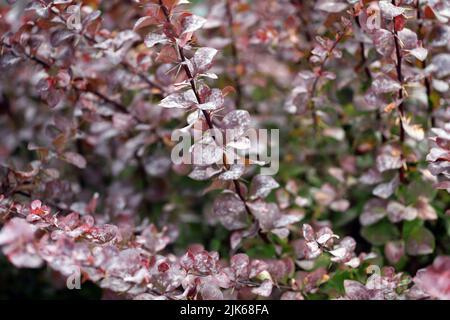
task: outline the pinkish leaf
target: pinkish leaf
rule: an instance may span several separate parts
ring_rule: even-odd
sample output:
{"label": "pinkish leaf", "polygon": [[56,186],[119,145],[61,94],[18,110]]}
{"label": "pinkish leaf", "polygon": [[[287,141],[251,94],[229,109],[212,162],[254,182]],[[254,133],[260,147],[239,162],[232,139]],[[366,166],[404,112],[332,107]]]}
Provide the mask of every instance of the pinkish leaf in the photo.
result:
{"label": "pinkish leaf", "polygon": [[87,162],[85,158],[81,155],[77,153],[73,152],[65,152],[61,157],[61,159],[81,169],[82,169],[86,168]]}
{"label": "pinkish leaf", "polygon": [[272,176],[262,175],[258,175],[253,178],[250,190],[250,200],[254,200],[258,198],[264,199],[265,198],[269,195],[271,191],[279,187],[280,186]]}
{"label": "pinkish leaf", "polygon": [[235,230],[243,228],[247,226],[247,215],[245,206],[241,199],[234,193],[228,192],[223,193],[216,198],[214,202],[214,214],[220,221],[228,230]]}

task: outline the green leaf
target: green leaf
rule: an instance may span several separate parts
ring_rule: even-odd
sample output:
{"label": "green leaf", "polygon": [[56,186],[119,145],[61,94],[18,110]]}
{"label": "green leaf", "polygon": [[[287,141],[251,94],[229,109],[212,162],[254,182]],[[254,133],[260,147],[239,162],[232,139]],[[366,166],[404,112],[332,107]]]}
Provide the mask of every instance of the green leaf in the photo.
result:
{"label": "green leaf", "polygon": [[410,221],[404,221],[402,230],[403,238],[406,239],[412,235],[415,231],[423,227],[423,220],[417,219]]}
{"label": "green leaf", "polygon": [[385,219],[373,225],[365,227],[361,229],[361,236],[369,242],[374,245],[383,245],[389,241],[398,239],[400,234],[396,226],[388,221]]}
{"label": "green leaf", "polygon": [[349,223],[351,222],[358,216],[359,212],[356,208],[351,208],[344,213],[346,214],[337,214],[332,216],[333,225],[338,228],[344,226]]}
{"label": "green leaf", "polygon": [[350,104],[353,100],[354,93],[352,89],[350,87],[346,87],[338,91],[337,92],[336,94],[340,104],[343,105]]}
{"label": "green leaf", "polygon": [[412,256],[425,255],[433,253],[435,246],[435,240],[434,236],[430,230],[423,226],[413,228],[408,234],[408,237],[405,238],[406,244],[406,250],[407,254]]}
{"label": "green leaf", "polygon": [[406,200],[406,204],[414,204],[419,196],[424,196],[429,199],[433,199],[436,193],[436,189],[431,184],[423,183],[421,175],[417,174],[410,174],[409,179],[413,180],[404,191],[402,195]]}
{"label": "green leaf", "polygon": [[446,227],[447,235],[448,236],[450,236],[450,217],[444,217],[444,222]]}
{"label": "green leaf", "polygon": [[354,277],[351,271],[347,270],[339,270],[324,284],[323,289],[326,292],[328,292],[335,296],[341,296],[345,294],[345,290],[343,284],[345,279],[353,279]]}
{"label": "green leaf", "polygon": [[275,248],[272,244],[268,244],[266,245],[254,245],[249,248],[246,248],[246,255],[247,253],[250,258],[265,258],[269,259],[274,257],[276,256],[276,252]]}

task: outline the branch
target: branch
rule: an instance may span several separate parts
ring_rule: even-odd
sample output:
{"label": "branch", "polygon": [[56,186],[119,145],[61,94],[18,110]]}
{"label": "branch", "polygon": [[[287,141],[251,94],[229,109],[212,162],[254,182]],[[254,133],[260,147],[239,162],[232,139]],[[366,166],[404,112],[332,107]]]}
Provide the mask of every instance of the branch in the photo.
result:
{"label": "branch", "polygon": [[[184,49],[176,43],[176,48],[180,58],[180,62],[186,75],[189,80],[190,85],[192,89],[197,100],[198,104],[202,104],[202,100],[200,95],[198,91],[195,79],[192,74],[187,63],[187,59],[184,53]],[[233,184],[237,194],[241,200],[244,204],[247,213],[255,223],[259,223],[255,219],[250,209],[247,204],[246,200],[242,192],[239,184],[239,180],[233,180]],[[210,130],[215,128],[210,115],[208,111],[202,109],[202,113]],[[170,16],[168,9],[164,5],[161,0],[159,0],[159,3],[167,22],[171,24]],[[224,152],[223,157],[224,166],[226,170],[230,169],[225,153]],[[264,237],[260,231],[259,234],[264,242],[271,243],[264,234]]]}
{"label": "branch", "polygon": [[[424,83],[426,91],[427,99],[428,113],[430,117],[430,123],[431,127],[435,127],[435,118],[433,114],[433,103],[431,97],[431,92],[432,92],[430,79],[428,75],[424,80]],[[418,24],[418,28],[417,32],[419,39],[423,42],[424,38],[422,34],[423,32],[422,27],[423,29],[423,24],[421,15],[420,0],[417,0],[416,7],[417,16]],[[421,64],[422,69],[425,69],[427,67],[427,63],[425,59]]]}
{"label": "branch", "polygon": [[[138,71],[134,70],[133,69],[127,62],[121,60],[120,64],[124,69],[133,74],[136,75],[149,85],[151,89],[153,87],[158,89],[162,93],[164,93],[165,89],[160,85],[156,83],[151,80],[144,74]],[[79,35],[83,37],[86,41],[87,42],[95,45],[98,44],[98,43],[96,39],[80,31]],[[67,21],[61,13],[61,12],[53,10],[52,12],[58,17],[65,23],[66,25]]]}
{"label": "branch", "polygon": [[290,0],[290,1],[296,8],[297,17],[302,25],[302,30],[304,30],[304,34],[307,41],[309,43],[313,41],[313,37],[308,27],[310,25],[309,24],[305,19],[302,13],[304,9],[304,4],[302,0]]}
{"label": "branch", "polygon": [[231,54],[234,67],[233,78],[234,86],[236,90],[236,98],[235,100],[236,106],[240,106],[242,99],[242,86],[238,72],[237,68],[240,64],[238,50],[236,46],[236,38],[233,29],[234,22],[233,17],[231,2],[231,0],[226,0],[226,13],[228,21],[231,41],[230,47],[231,49]]}
{"label": "branch", "polygon": [[[369,81],[373,80],[372,79],[371,71],[367,65],[367,59],[365,55],[365,46],[364,42],[361,41],[359,44],[360,46],[360,51],[361,61],[357,68],[362,67],[364,67],[364,70]],[[359,18],[359,16],[355,16],[355,22],[359,29],[361,29],[361,24]]]}
{"label": "branch", "polygon": [[318,68],[317,75],[313,83],[310,95],[308,99],[308,104],[311,110],[314,126],[314,132],[317,133],[318,125],[318,120],[317,113],[313,99],[315,98],[318,85],[320,79],[325,68],[325,65],[334,50],[339,43],[344,37],[349,27],[349,24],[347,24],[342,31],[338,33],[332,46],[328,51],[326,56],[320,64]]}
{"label": "branch", "polygon": [[[113,100],[101,93],[94,89],[87,87],[85,91],[73,86],[74,90],[80,93],[88,92],[93,94],[107,103],[114,106],[117,110],[127,114],[130,114],[129,110],[122,104]],[[36,56],[24,52],[22,56],[42,67],[47,70],[51,69],[51,64]],[[13,50],[12,46],[3,42],[1,45],[9,49],[12,54],[19,58],[23,58]],[[65,87],[64,90],[68,90]]]}
{"label": "branch", "polygon": [[[404,106],[403,97],[404,99],[403,90],[403,82],[402,65],[402,61],[401,50],[397,32],[394,24],[393,34],[394,32],[394,39],[397,63],[396,64],[397,77],[401,87],[398,93],[398,99],[401,101],[398,108],[401,118],[404,118]],[[402,148],[405,141],[405,131],[403,125],[402,119],[400,119],[400,140]],[[403,165],[399,170],[399,175],[401,183],[406,183],[405,169]],[[395,0],[392,0],[392,4],[396,6]],[[404,158],[403,151],[402,153],[402,158]]]}
{"label": "branch", "polygon": [[[364,69],[364,71],[369,82],[371,83],[373,79],[371,72],[368,65],[367,64],[367,59],[365,53],[365,45],[362,41],[359,43],[360,47],[360,52],[361,60],[357,67],[356,68],[357,72],[362,66]],[[381,118],[381,112],[379,108],[377,108],[376,113],[376,118],[378,126],[378,130],[380,131],[383,143],[387,141],[387,140],[384,134],[383,134]],[[359,15],[355,15],[355,22],[357,26],[360,30],[362,30],[361,23],[359,17]],[[356,10],[354,10],[355,14]]]}

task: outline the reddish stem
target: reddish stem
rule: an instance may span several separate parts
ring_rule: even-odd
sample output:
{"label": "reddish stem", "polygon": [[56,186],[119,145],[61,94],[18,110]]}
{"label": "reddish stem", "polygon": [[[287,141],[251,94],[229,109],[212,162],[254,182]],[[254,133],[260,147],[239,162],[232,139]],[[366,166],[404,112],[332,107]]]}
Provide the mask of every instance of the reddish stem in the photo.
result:
{"label": "reddish stem", "polygon": [[238,72],[237,68],[240,64],[238,50],[236,44],[236,38],[233,31],[233,26],[234,24],[232,8],[231,4],[231,0],[226,0],[226,13],[228,21],[230,33],[231,42],[230,46],[231,50],[231,54],[234,68],[233,77],[234,86],[236,91],[236,97],[235,99],[236,107],[239,107],[241,105],[242,97],[242,86]]}
{"label": "reddish stem", "polygon": [[[197,101],[199,104],[203,103],[196,84],[195,79],[190,70],[187,63],[187,59],[184,53],[184,49],[176,43],[177,51],[178,51],[183,69],[188,79]],[[239,180],[233,180],[233,183],[236,193],[243,203],[244,203],[246,211],[249,217],[256,223],[259,223],[255,219],[250,209],[247,204],[246,200],[241,190]],[[214,125],[212,121],[211,117],[208,111],[202,109],[202,113],[206,120],[207,124],[210,129],[214,129]],[[170,19],[170,15],[168,10],[160,0],[159,2],[168,23],[171,23]],[[228,170],[230,168],[227,161],[226,155],[224,152],[223,156],[225,169]],[[259,233],[262,240],[267,243],[271,243],[265,234]]]}
{"label": "reddish stem", "polygon": [[[397,77],[401,87],[398,93],[398,98],[400,101],[398,108],[401,117],[400,122],[400,139],[401,147],[403,147],[405,140],[405,132],[402,120],[404,118],[403,85],[402,62],[402,58],[400,45],[398,37],[398,33],[396,30],[394,24],[394,38],[396,57],[397,62],[396,65]],[[406,179],[405,168],[402,166],[399,170],[399,175],[401,183],[406,183]],[[396,6],[395,0],[392,0],[392,4]],[[404,158],[403,151],[402,152],[402,158]]]}
{"label": "reddish stem", "polygon": [[[433,103],[431,97],[431,92],[432,92],[430,79],[427,75],[424,80],[424,83],[426,91],[427,99],[428,113],[430,117],[430,119],[431,127],[435,127],[435,118],[433,114]],[[418,29],[417,33],[420,40],[423,42],[424,38],[422,34],[423,32],[422,27],[423,29],[423,24],[421,15],[420,0],[417,0],[416,8],[418,24]],[[425,69],[427,67],[427,63],[425,59],[421,64],[422,69]]]}
{"label": "reddish stem", "polygon": [[345,25],[343,30],[339,33],[336,38],[323,61],[320,64],[317,73],[316,77],[314,80],[311,91],[308,101],[308,105],[309,105],[311,109],[314,126],[314,132],[317,133],[318,125],[318,120],[317,113],[313,99],[315,98],[317,89],[318,83],[324,71],[326,62],[327,62],[336,47],[339,43],[344,37],[348,29],[349,25]]}

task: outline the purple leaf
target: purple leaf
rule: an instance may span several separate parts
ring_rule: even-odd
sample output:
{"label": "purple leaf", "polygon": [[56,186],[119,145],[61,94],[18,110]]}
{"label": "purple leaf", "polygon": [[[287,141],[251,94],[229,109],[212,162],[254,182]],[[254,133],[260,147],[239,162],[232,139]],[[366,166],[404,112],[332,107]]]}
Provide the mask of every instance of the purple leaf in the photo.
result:
{"label": "purple leaf", "polygon": [[189,90],[181,93],[174,93],[168,96],[162,100],[158,105],[164,108],[175,108],[186,109],[191,107],[197,103],[197,100],[193,91]]}
{"label": "purple leaf", "polygon": [[373,194],[383,199],[387,199],[388,198],[394,193],[397,188],[399,184],[399,179],[397,175],[395,178],[394,178],[389,182],[378,185],[373,191]]}
{"label": "purple leaf", "polygon": [[211,66],[213,60],[218,51],[216,49],[212,48],[204,47],[200,47],[195,53],[193,58],[192,59],[192,63],[194,67],[197,74],[202,73],[208,70]]}
{"label": "purple leaf", "polygon": [[144,41],[146,46],[149,48],[151,48],[156,45],[159,44],[164,44],[168,42],[169,40],[164,34],[152,33],[151,33],[146,36]]}
{"label": "purple leaf", "polygon": [[391,20],[397,16],[401,15],[405,12],[405,8],[399,7],[394,5],[389,1],[379,1],[379,6],[382,14],[385,19]]}
{"label": "purple leaf", "polygon": [[387,76],[382,75],[384,76],[379,76],[375,78],[372,84],[372,88],[374,92],[378,94],[395,92],[399,91],[401,89],[401,85],[395,80]]}
{"label": "purple leaf", "polygon": [[265,198],[269,195],[272,190],[276,189],[280,186],[272,176],[262,175],[258,175],[253,178],[250,190],[250,200],[254,200],[258,198],[264,199]]}
{"label": "purple leaf", "polygon": [[61,159],[81,169],[87,168],[86,167],[87,163],[84,157],[81,155],[77,153],[73,152],[65,152],[61,157]]}
{"label": "purple leaf", "polygon": [[185,17],[182,22],[182,34],[194,32],[203,27],[207,20],[205,18],[195,15],[190,15],[186,17]]}
{"label": "purple leaf", "polygon": [[256,294],[257,295],[265,297],[269,297],[271,295],[273,287],[273,283],[272,280],[268,280],[270,279],[263,281],[263,283],[257,288],[252,289],[252,293]]}
{"label": "purple leaf", "polygon": [[247,226],[247,215],[245,205],[243,201],[239,197],[236,193],[226,192],[221,194],[215,199],[213,208],[215,216],[219,219],[223,226],[229,230],[236,230],[241,229]]}
{"label": "purple leaf", "polygon": [[343,2],[332,0],[333,1],[327,0],[319,0],[318,2],[317,0],[315,7],[316,9],[331,13],[335,13],[340,12],[346,9],[348,5],[348,4]]}

